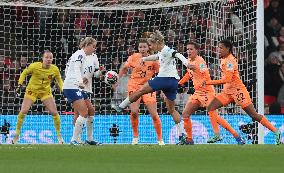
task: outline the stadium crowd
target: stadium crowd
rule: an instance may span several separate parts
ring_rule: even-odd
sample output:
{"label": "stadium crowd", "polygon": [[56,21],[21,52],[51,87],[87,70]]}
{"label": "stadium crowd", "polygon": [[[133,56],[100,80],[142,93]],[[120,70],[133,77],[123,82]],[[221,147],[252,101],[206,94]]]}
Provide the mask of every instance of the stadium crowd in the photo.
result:
{"label": "stadium crowd", "polygon": [[[54,53],[55,60],[54,62],[59,68],[64,79],[64,71],[67,60],[74,51],[78,49],[78,41],[83,37],[88,36],[92,36],[98,40],[97,53],[101,64],[105,66],[107,70],[113,70],[118,72],[122,64],[126,61],[127,57],[136,51],[137,42],[138,38],[146,37],[149,31],[159,30],[166,34],[166,43],[186,56],[185,43],[189,41],[193,41],[201,44],[201,52],[210,63],[210,71],[212,78],[218,74],[218,70],[214,65],[214,59],[209,57],[216,57],[216,43],[205,34],[209,32],[214,32],[208,23],[212,22],[208,17],[209,3],[186,6],[181,6],[169,8],[158,8],[138,10],[120,10],[98,11],[67,9],[61,9],[40,7],[10,6],[0,6],[0,29],[5,32],[0,32],[0,77],[1,81],[0,86],[1,96],[0,103],[1,107],[0,114],[17,114],[20,107],[19,103],[23,95],[20,97],[15,96],[15,90],[19,76],[22,71],[27,65],[40,59],[41,53],[47,49]],[[284,24],[281,20],[281,9],[284,3],[277,0],[271,0],[266,2],[265,17],[265,34],[267,39],[265,52],[266,56],[265,85],[265,92],[266,96],[274,96],[275,100],[281,87],[273,88],[282,84],[283,76],[279,75],[279,80],[273,80],[270,76],[275,77],[274,72],[280,70],[281,59],[275,67],[273,66],[274,58],[269,58],[270,53],[281,57],[281,23]],[[110,113],[111,105],[125,97],[127,81],[129,76],[126,75],[116,90],[105,84],[102,78],[95,80],[94,98],[95,98],[96,111],[101,114]],[[54,90],[55,100],[61,113],[72,110],[55,85]],[[181,111],[189,93],[193,91],[190,89],[181,92],[178,96],[177,105],[180,111]],[[42,114],[44,108],[39,104],[35,104],[30,113],[35,114]],[[158,107],[158,114],[166,113],[164,103],[160,101]],[[245,70],[250,63],[249,58],[244,58],[240,61],[247,61],[244,63],[240,63]],[[233,22],[228,20],[224,28],[231,28]],[[180,75],[182,76],[185,70],[179,61]],[[244,8],[243,13],[249,13],[252,9]],[[278,85],[273,85],[272,82],[278,82]],[[239,9],[233,9],[231,13],[235,12]],[[248,86],[249,91],[254,86]],[[249,25],[249,23],[244,23],[244,26]],[[250,71],[242,71],[246,74]],[[284,101],[278,100],[284,105]],[[255,42],[254,37],[251,42]],[[249,85],[245,80],[245,85]],[[162,100],[159,96],[158,100]],[[273,81],[266,81],[269,79]]]}
{"label": "stadium crowd", "polygon": [[265,1],[265,28],[264,26],[265,32],[265,66],[264,77],[265,81],[264,85],[265,99],[265,103],[268,109],[267,109],[271,114],[275,114],[284,113],[283,107],[284,107],[284,63],[284,17],[283,19],[284,11],[284,2],[279,0],[271,0],[269,1]]}

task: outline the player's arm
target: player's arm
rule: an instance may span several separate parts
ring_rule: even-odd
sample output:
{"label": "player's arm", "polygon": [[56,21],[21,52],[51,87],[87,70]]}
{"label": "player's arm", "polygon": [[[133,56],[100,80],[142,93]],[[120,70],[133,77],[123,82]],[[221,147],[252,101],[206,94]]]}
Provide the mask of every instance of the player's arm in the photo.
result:
{"label": "player's arm", "polygon": [[95,64],[95,68],[94,77],[97,78],[98,78],[105,74],[106,70],[104,66],[100,66],[100,64],[98,60],[97,55],[94,62]]}
{"label": "player's arm", "polygon": [[154,55],[150,55],[146,57],[144,57],[143,56],[142,61],[155,61],[159,59],[158,55],[156,54],[152,54]]}
{"label": "player's arm", "polygon": [[190,80],[191,77],[190,76],[188,70],[187,72],[183,77],[183,78],[179,80],[178,84],[180,85],[184,85],[184,83],[185,83],[189,80]]}
{"label": "player's arm", "polygon": [[214,80],[206,81],[206,84],[209,85],[218,85],[228,83],[230,83],[232,80],[233,74],[235,69],[236,71],[237,67],[237,63],[235,62],[228,61],[224,64],[225,66],[223,72],[222,78],[218,80]]}
{"label": "player's arm", "polygon": [[63,90],[63,81],[59,71],[58,67],[56,67],[55,75],[55,79],[58,84],[59,88],[62,93]]}
{"label": "player's arm", "polygon": [[76,80],[77,84],[80,88],[84,87],[83,79],[81,75],[81,69],[83,56],[81,55],[79,55],[74,62],[74,75],[76,76],[74,76]]}
{"label": "player's arm", "polygon": [[24,81],[27,76],[28,75],[32,73],[34,66],[34,64],[30,64],[26,69],[25,68],[23,72],[22,72],[18,81],[18,85],[22,85]]}
{"label": "player's arm", "polygon": [[206,81],[206,85],[219,85],[231,82],[232,81],[233,73],[234,72],[228,72],[228,71],[224,73],[221,79],[217,80],[214,80]]}
{"label": "player's arm", "polygon": [[183,65],[185,65],[187,68],[189,64],[188,65],[188,60],[181,54],[175,51],[172,53],[172,57],[178,58],[178,59],[182,61]]}
{"label": "player's arm", "polygon": [[124,75],[127,74],[128,68],[125,63],[119,71],[118,75],[119,79]]}
{"label": "player's arm", "polygon": [[120,69],[118,74],[119,80],[123,75],[127,74],[128,69],[133,66],[131,66],[132,62],[132,57],[131,55],[123,65],[121,69]]}

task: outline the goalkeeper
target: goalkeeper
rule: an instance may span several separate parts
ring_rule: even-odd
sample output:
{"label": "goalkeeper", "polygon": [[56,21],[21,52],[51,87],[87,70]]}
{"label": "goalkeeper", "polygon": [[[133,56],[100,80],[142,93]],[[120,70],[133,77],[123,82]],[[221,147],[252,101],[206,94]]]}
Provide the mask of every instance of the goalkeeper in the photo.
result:
{"label": "goalkeeper", "polygon": [[17,144],[18,142],[20,131],[26,115],[33,103],[39,98],[52,116],[54,121],[54,125],[56,130],[58,142],[59,144],[63,144],[64,142],[61,135],[60,130],[60,117],[57,111],[56,105],[52,93],[50,85],[53,79],[55,78],[61,91],[62,91],[63,82],[59,71],[58,67],[52,64],[53,56],[52,52],[48,51],[44,51],[42,58],[42,62],[35,62],[29,65],[21,74],[18,82],[18,86],[16,92],[18,97],[23,83],[27,75],[31,74],[31,77],[25,91],[24,99],[23,100],[20,111],[17,118],[16,132],[14,137],[12,141],[13,144]]}

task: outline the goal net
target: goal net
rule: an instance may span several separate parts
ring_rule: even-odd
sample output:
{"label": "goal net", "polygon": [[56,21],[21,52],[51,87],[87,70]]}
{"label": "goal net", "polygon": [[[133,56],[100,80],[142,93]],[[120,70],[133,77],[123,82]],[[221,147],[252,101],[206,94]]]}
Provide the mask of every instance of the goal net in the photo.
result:
{"label": "goal net", "polygon": [[[41,60],[41,53],[45,50],[51,50],[55,57],[54,62],[59,68],[64,80],[64,71],[67,59],[78,49],[78,43],[81,37],[92,36],[98,40],[97,53],[100,63],[105,66],[107,70],[113,70],[118,72],[122,65],[132,53],[137,52],[137,40],[142,37],[147,37],[151,31],[160,30],[165,36],[167,45],[177,50],[186,56],[186,42],[193,41],[201,45],[201,54],[206,60],[210,69],[211,77],[217,80],[220,76],[220,62],[217,52],[217,43],[222,39],[227,38],[233,40],[235,45],[234,53],[238,57],[241,76],[250,93],[256,108],[259,96],[257,95],[256,80],[257,69],[256,62],[256,5],[254,1],[230,0],[184,0],[178,1],[146,0],[142,1],[132,0],[35,0],[25,0],[21,1],[5,0],[0,3],[0,44],[1,80],[0,117],[1,123],[5,118],[11,125],[10,136],[13,136],[16,123],[16,116],[20,109],[23,96],[19,97],[15,96],[15,90],[20,73],[31,63]],[[132,138],[132,131],[128,112],[118,116],[112,109],[112,105],[117,104],[127,96],[127,82],[130,75],[126,75],[120,81],[116,90],[105,84],[102,79],[94,79],[94,94],[92,99],[96,110],[94,129],[95,138],[103,143],[113,143],[115,138],[117,143],[130,143]],[[30,110],[21,131],[20,143],[54,143],[56,138],[52,119],[40,101],[37,101]],[[244,116],[240,108],[233,103],[226,107],[219,110],[221,115],[238,131],[241,124],[252,123],[252,132],[245,137],[251,137],[250,141],[257,143],[257,126],[248,116]],[[61,116],[62,125],[61,130],[65,140],[69,141],[72,134],[72,106],[66,102],[62,94],[53,84],[55,100]],[[193,123],[193,135],[196,143],[205,143],[208,137],[213,134],[205,109],[201,109],[192,117]],[[165,104],[158,94],[158,112],[161,117],[163,129],[163,137],[166,143],[175,143],[177,139],[176,130],[170,115],[168,115]],[[141,104],[140,111],[141,115],[139,127],[140,143],[156,143],[156,137],[152,122],[144,105]],[[178,109],[181,113],[190,93],[179,93],[176,101]],[[235,143],[234,138],[222,128],[221,133],[225,139],[221,143]],[[110,135],[110,128],[117,125],[121,131],[116,138]],[[181,77],[186,70],[179,61],[178,66]],[[220,92],[221,87],[217,86],[217,91]],[[273,143],[268,137],[267,143]],[[188,87],[192,87],[190,81]]]}

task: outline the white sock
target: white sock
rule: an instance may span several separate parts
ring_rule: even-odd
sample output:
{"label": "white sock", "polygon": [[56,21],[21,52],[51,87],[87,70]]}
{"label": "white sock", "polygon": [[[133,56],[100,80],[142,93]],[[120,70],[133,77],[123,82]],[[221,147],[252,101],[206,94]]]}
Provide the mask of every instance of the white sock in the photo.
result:
{"label": "white sock", "polygon": [[93,116],[88,116],[87,118],[86,125],[87,137],[87,141],[92,141],[93,139]]}
{"label": "white sock", "polygon": [[125,108],[132,102],[129,101],[129,97],[127,97],[124,101],[120,103],[119,107],[124,109]]}
{"label": "white sock", "polygon": [[176,124],[177,128],[178,135],[181,136],[182,136],[183,131],[183,127],[181,123],[182,122],[180,122]]}
{"label": "white sock", "polygon": [[76,142],[79,136],[79,134],[83,133],[82,132],[83,126],[86,122],[87,118],[85,118],[79,115],[79,116],[76,121],[75,124],[75,126],[73,130],[73,135],[71,141],[74,141],[75,140]]}

